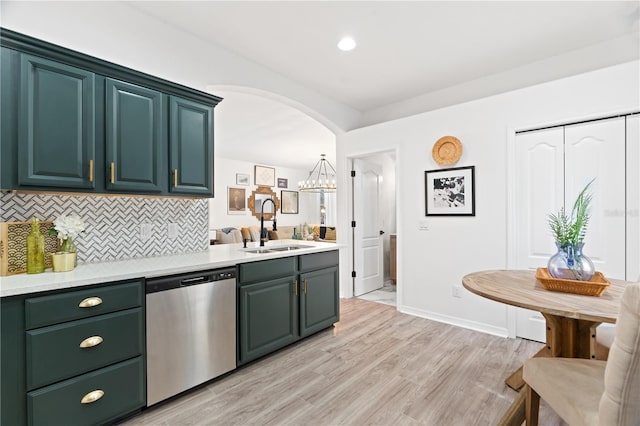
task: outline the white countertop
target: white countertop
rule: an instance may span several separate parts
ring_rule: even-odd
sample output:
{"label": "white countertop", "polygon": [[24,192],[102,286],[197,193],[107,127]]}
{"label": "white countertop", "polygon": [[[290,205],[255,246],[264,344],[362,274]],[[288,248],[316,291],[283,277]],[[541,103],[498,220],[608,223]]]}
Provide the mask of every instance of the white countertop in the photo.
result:
{"label": "white countertop", "polygon": [[[201,252],[186,254],[161,256],[95,263],[79,264],[73,271],[65,272],[53,272],[49,270],[40,274],[22,274],[4,277],[0,277],[0,297],[4,297],[77,287],[108,282],[140,278],[148,278],[222,267],[233,266],[242,263],[334,250],[342,248],[342,244],[297,240],[276,240],[267,242],[265,248],[292,245],[309,246],[290,251],[263,253],[250,253],[243,251],[242,244],[226,244],[210,246],[208,250]],[[249,243],[247,248],[257,248],[257,243]]]}

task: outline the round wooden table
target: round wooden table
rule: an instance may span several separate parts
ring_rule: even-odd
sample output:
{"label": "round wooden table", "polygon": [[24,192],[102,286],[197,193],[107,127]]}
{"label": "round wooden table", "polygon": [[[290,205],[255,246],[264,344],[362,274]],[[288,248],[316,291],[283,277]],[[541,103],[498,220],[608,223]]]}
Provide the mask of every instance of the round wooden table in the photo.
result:
{"label": "round wooden table", "polygon": [[[595,358],[595,347],[596,327],[602,322],[615,323],[619,312],[620,301],[626,281],[610,280],[611,284],[601,297],[587,296],[546,290],[535,278],[535,271],[521,270],[491,270],[472,273],[463,277],[462,283],[466,289],[480,296],[514,306],[541,312],[546,321],[546,346],[537,353],[536,357],[545,356],[579,358]],[[521,392],[503,418],[500,424],[509,425],[521,425],[524,420],[524,392]],[[516,391],[524,385],[521,367],[504,381]]]}

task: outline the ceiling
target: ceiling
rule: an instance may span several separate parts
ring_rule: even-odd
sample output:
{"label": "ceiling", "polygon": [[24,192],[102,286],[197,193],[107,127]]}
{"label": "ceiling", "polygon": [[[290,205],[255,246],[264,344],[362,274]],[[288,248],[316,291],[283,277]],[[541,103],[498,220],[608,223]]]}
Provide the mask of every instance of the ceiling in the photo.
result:
{"label": "ceiling", "polygon": [[[272,70],[325,96],[363,113],[475,81],[630,35],[636,37],[640,15],[639,1],[548,1],[472,2],[401,1],[143,1],[127,3],[132,7],[208,42],[215,44]],[[222,125],[217,141],[222,150],[234,156],[243,152],[242,143],[260,141],[260,151],[291,152],[290,161],[301,164],[299,155],[309,152],[315,158],[335,139],[331,133],[316,128],[319,124],[289,107],[274,107],[274,103],[249,94],[227,93],[218,116]],[[358,45],[354,51],[340,52],[335,45],[344,34],[354,37]],[[590,70],[591,64],[568,63],[566,72],[573,74]],[[230,128],[219,116],[224,115],[235,128]],[[637,58],[640,52],[631,52]]]}

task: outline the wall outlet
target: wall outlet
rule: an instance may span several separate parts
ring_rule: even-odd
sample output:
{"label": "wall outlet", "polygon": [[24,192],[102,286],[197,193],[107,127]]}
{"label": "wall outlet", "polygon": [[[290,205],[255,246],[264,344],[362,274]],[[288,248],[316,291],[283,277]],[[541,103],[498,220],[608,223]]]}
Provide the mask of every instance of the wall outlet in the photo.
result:
{"label": "wall outlet", "polygon": [[418,225],[418,229],[421,231],[428,231],[429,229],[429,222],[426,220],[420,220]]}
{"label": "wall outlet", "polygon": [[169,239],[176,239],[178,235],[178,227],[176,223],[169,223],[167,227],[168,240]]}
{"label": "wall outlet", "polygon": [[151,224],[149,223],[142,223],[140,226],[140,240],[145,241],[151,238],[152,228]]}
{"label": "wall outlet", "polygon": [[454,285],[452,288],[452,293],[453,297],[457,298],[461,298],[462,296],[462,288],[458,285]]}

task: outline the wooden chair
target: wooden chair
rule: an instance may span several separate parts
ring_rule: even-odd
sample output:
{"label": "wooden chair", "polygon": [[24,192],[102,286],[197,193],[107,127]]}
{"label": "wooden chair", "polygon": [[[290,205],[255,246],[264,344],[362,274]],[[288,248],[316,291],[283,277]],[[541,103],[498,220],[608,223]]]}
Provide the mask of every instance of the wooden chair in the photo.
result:
{"label": "wooden chair", "polygon": [[640,283],[627,285],[622,297],[620,312],[616,326],[616,334],[607,361],[561,358],[536,358],[525,361],[523,372],[526,396],[526,425],[537,425],[538,421],[539,399],[543,398],[568,425],[640,425]]}

